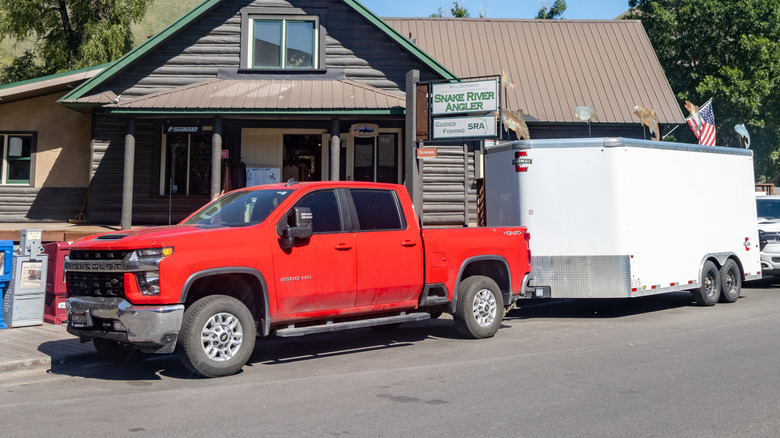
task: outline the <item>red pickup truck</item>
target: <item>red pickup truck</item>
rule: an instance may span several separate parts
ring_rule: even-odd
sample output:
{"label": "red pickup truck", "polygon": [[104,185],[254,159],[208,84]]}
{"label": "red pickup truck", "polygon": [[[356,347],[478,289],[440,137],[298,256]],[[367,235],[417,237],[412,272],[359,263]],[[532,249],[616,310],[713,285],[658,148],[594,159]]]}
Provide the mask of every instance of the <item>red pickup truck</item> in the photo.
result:
{"label": "red pickup truck", "polygon": [[501,324],[505,307],[510,307],[526,287],[530,268],[526,229],[520,227],[436,229],[420,229],[409,196],[403,186],[373,183],[343,182],[291,183],[239,189],[221,196],[175,226],[134,229],[101,234],[75,241],[65,262],[68,290],[68,331],[85,342],[92,340],[98,353],[117,362],[149,353],[177,353],[191,371],[210,378],[235,373],[248,361],[254,349],[256,336],[292,336],[421,320],[444,313],[451,313],[460,334],[478,339],[493,336]]}

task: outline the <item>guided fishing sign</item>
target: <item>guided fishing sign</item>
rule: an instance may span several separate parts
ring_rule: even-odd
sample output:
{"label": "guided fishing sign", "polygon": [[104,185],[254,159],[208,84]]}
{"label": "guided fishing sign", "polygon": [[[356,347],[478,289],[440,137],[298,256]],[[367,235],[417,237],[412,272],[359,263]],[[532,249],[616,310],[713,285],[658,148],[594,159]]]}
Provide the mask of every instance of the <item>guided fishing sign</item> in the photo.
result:
{"label": "guided fishing sign", "polygon": [[[432,117],[432,139],[457,138],[474,138],[495,137],[497,130],[497,115],[499,95],[498,78],[487,80],[451,83],[431,83],[430,104],[431,116],[444,116],[446,117]],[[445,116],[468,113],[482,113],[478,115],[472,115],[457,117],[447,117]]]}

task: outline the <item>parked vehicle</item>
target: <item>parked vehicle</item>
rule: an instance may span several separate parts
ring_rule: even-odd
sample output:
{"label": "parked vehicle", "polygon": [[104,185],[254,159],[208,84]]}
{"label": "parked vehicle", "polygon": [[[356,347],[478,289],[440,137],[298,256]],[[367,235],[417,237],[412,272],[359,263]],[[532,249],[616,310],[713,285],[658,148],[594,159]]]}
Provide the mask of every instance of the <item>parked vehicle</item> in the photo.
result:
{"label": "parked vehicle", "polygon": [[458,332],[474,339],[494,336],[500,325],[506,308],[518,298],[529,271],[527,235],[523,227],[435,229],[421,229],[405,187],[396,185],[352,182],[320,182],[262,186],[232,191],[213,201],[176,226],[124,230],[85,238],[72,243],[67,268],[69,332],[85,341],[92,340],[98,353],[119,362],[142,353],[177,353],[191,371],[209,377],[228,375],[237,372],[252,355],[256,336],[296,336],[347,329],[422,320],[445,312],[452,313]]}
{"label": "parked vehicle", "polygon": [[762,271],[763,275],[780,275],[780,195],[767,195],[765,196],[757,196],[756,200]]}
{"label": "parked vehicle", "polygon": [[734,302],[739,298],[742,281],[762,278],[754,190],[753,156],[751,150],[616,138],[515,141],[486,148],[485,159],[487,222],[489,226],[517,225],[526,227],[531,237],[529,245],[532,255],[528,297],[581,298],[607,298],[634,297],[677,291],[691,291],[698,304],[709,306],[720,302]]}

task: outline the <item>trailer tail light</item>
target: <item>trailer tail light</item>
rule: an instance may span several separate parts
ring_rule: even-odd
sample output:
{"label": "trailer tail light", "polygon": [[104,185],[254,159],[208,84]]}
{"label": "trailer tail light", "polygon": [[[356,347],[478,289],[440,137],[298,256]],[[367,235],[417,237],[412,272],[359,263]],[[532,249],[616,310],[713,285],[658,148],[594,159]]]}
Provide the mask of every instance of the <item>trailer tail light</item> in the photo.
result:
{"label": "trailer tail light", "polygon": [[744,244],[746,252],[747,251],[751,250],[750,249],[751,244],[749,238],[747,237],[746,236]]}
{"label": "trailer tail light", "polygon": [[515,158],[512,163],[515,165],[515,172],[526,172],[528,169],[528,165],[532,163],[531,159],[527,157],[527,151],[520,151],[515,153]]}

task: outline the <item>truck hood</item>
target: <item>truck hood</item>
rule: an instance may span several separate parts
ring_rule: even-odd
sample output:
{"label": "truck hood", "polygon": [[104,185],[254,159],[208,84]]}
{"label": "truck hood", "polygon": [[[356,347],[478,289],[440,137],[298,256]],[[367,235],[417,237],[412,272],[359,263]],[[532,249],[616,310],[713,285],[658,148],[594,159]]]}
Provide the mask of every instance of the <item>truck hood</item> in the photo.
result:
{"label": "truck hood", "polygon": [[74,242],[71,248],[76,250],[81,246],[87,246],[91,249],[134,249],[138,248],[163,246],[171,244],[179,238],[186,236],[190,239],[195,238],[190,236],[197,234],[210,235],[217,234],[232,233],[239,229],[234,228],[220,227],[219,228],[189,225],[175,225],[169,226],[150,227],[116,231],[85,237]]}
{"label": "truck hood", "polygon": [[765,232],[780,232],[780,219],[758,218],[758,229]]}

